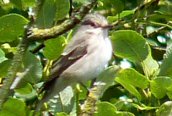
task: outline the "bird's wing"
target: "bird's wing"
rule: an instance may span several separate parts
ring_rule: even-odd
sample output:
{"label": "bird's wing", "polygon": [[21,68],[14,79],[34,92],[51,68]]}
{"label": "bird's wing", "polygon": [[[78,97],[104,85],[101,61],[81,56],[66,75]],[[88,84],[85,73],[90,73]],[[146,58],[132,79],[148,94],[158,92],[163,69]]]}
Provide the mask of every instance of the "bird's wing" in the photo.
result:
{"label": "bird's wing", "polygon": [[87,43],[86,41],[87,37],[86,39],[82,39],[82,41],[80,41],[80,44],[74,44],[77,45],[72,47],[74,48],[68,47],[67,48],[61,56],[60,59],[54,62],[50,73],[50,77],[48,81],[46,82],[45,83],[43,87],[43,90],[49,90],[55,81],[63,72],[65,70],[69,67],[74,63],[84,56],[85,55],[87,54],[87,50],[88,44],[85,43]]}
{"label": "bird's wing", "polygon": [[53,78],[58,77],[60,74],[74,63],[85,55],[87,54],[87,45],[82,46],[80,45],[79,45],[76,47],[67,54],[61,56],[61,58],[57,61],[55,61],[52,67],[51,73],[50,77]]}

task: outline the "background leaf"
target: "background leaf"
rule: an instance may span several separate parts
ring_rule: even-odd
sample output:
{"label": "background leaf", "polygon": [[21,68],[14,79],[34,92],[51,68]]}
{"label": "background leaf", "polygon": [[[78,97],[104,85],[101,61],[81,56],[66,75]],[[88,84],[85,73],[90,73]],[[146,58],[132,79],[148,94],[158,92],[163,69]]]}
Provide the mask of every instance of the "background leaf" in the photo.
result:
{"label": "background leaf", "polygon": [[12,98],[10,98],[9,100],[8,98],[8,102],[7,100],[3,106],[2,110],[0,111],[0,115],[3,116],[26,116],[26,106],[24,102],[20,100]]}
{"label": "background leaf", "polygon": [[172,43],[169,45],[168,45],[166,53],[164,56],[164,58],[161,65],[159,75],[164,76],[168,76],[172,78],[172,61],[171,63],[172,55]]}
{"label": "background leaf", "polygon": [[8,70],[11,64],[11,60],[7,60],[1,63],[0,64],[0,79],[1,77],[4,78],[7,74]]}
{"label": "background leaf", "polygon": [[130,30],[119,30],[121,31],[117,31],[113,32],[111,38],[113,43],[115,54],[116,55],[120,57],[125,58],[133,62],[142,66],[143,70],[146,75],[146,76],[150,76],[154,74],[158,69],[159,66],[157,62],[152,58],[151,53],[150,47],[146,41],[143,36],[139,35],[137,32]]}
{"label": "background leaf", "polygon": [[1,17],[0,18],[0,42],[10,42],[16,39],[18,39],[18,37],[23,35],[24,31],[24,27],[29,21],[27,19],[20,15],[16,14],[7,14],[9,15],[5,15]]}
{"label": "background leaf", "polygon": [[115,114],[117,110],[113,104],[106,102],[101,102],[97,104],[98,109],[96,114],[94,115],[97,116],[106,116],[104,115],[112,116],[116,116],[116,114]]}
{"label": "background leaf", "polygon": [[23,59],[24,70],[25,72],[27,68],[28,70],[28,71],[24,78],[29,82],[34,83],[38,82],[42,76],[42,67],[41,63],[38,58],[31,53],[30,52],[26,52],[26,53]]}
{"label": "background leaf", "polygon": [[53,26],[53,24],[55,16],[56,10],[55,5],[55,1],[53,0],[44,0],[44,3],[43,1],[41,5],[40,3],[40,7],[37,12],[38,12],[37,15],[38,13],[37,17],[36,21],[35,21],[38,28],[49,28]]}
{"label": "background leaf", "polygon": [[68,113],[72,112],[73,108],[75,109],[76,106],[74,100],[75,100],[74,97],[74,93],[71,86],[69,86],[67,87],[57,95],[48,102],[49,108],[50,106],[50,111],[53,113],[60,112],[64,112]]}
{"label": "background leaf", "polygon": [[32,86],[31,84],[27,83],[26,85],[20,88],[16,89],[15,90],[15,96],[26,101],[33,99],[37,96],[36,92]]}
{"label": "background leaf", "polygon": [[136,32],[131,30],[119,30],[121,31],[117,31],[113,32],[112,36],[111,37],[113,43],[114,49],[116,55],[123,58],[127,58],[129,60],[133,62],[143,62],[141,61],[145,60],[149,53],[150,49],[144,38]]}
{"label": "background leaf", "polygon": [[0,48],[0,63],[1,63],[6,60],[8,59],[5,57],[5,54]]}
{"label": "background leaf", "polygon": [[[13,81],[12,87],[17,88],[15,87],[19,88],[25,86],[26,86],[26,85],[28,82],[34,84],[35,84],[40,81],[40,80],[42,77],[42,65],[37,57],[35,56],[31,53],[27,51],[25,54],[24,58],[23,59],[23,64],[22,64],[23,66],[20,73],[18,73],[18,78],[17,76],[14,82]],[[17,85],[15,84],[16,82],[17,84]]]}
{"label": "background leaf", "polygon": [[151,91],[153,95],[159,99],[163,98],[166,94],[167,93],[167,89],[171,84],[172,86],[172,79],[169,77],[158,77],[156,78],[152,80],[151,79],[150,85]]}
{"label": "background leaf", "polygon": [[64,19],[69,12],[70,7],[69,0],[57,0],[55,1],[56,7],[56,19],[57,21],[60,20]]}
{"label": "background leaf", "polygon": [[43,52],[44,56],[50,60],[54,60],[58,58],[61,54],[65,46],[64,47],[65,40],[66,39],[62,36],[59,37],[54,39],[52,39],[45,41],[45,47]]}
{"label": "background leaf", "polygon": [[139,100],[141,100],[141,96],[137,89],[136,88],[136,87],[144,89],[147,87],[148,87],[148,81],[145,76],[144,76],[140,74],[136,71],[133,69],[124,69],[126,70],[122,70],[118,73],[116,79],[115,77],[115,81],[119,83],[127,90],[132,94],[136,96]]}
{"label": "background leaf", "polygon": [[117,78],[119,78],[119,79],[127,84],[130,84],[134,86],[135,87],[137,87],[143,89],[147,88],[149,83],[148,79],[146,77],[135,70],[131,68],[130,69],[126,69],[122,70],[117,74]]}
{"label": "background leaf", "polygon": [[171,116],[172,114],[172,101],[166,101],[166,102],[162,104],[158,110],[156,112],[156,116]]}

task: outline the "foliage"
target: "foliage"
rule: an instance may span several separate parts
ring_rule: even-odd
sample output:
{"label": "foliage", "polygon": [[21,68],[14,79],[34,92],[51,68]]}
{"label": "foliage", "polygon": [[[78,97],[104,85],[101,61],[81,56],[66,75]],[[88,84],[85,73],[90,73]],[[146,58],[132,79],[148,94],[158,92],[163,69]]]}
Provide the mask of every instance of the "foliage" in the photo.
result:
{"label": "foliage", "polygon": [[[109,36],[111,39],[114,50],[114,57],[112,59],[108,69],[101,75],[99,81],[105,82],[106,86],[102,89],[98,98],[100,98],[95,107],[97,108],[93,115],[98,116],[151,116],[155,115],[160,116],[171,116],[172,112],[172,50],[172,11],[171,13],[172,3],[170,0],[97,0],[97,5],[92,10],[92,12],[97,12],[106,16],[110,24],[115,25],[109,32]],[[38,0],[36,3],[35,0],[9,0],[1,0],[0,3],[0,86],[5,86],[3,80],[5,80],[11,72],[10,67],[14,64],[12,60],[18,52],[21,45],[21,42],[29,33],[26,27],[31,27],[29,31],[33,29],[45,29],[45,31],[50,28],[60,24],[68,19],[72,20],[73,15],[79,14],[77,10],[92,0]],[[57,60],[65,46],[71,38],[76,29],[74,26],[70,32],[66,31],[56,38],[45,38],[49,40],[30,40],[27,51],[23,50],[22,62],[20,64],[10,89],[14,90],[13,93],[6,101],[0,109],[0,116],[21,116],[34,115],[35,107],[37,100],[41,98],[38,91],[49,74],[49,70],[51,67],[52,60]],[[46,106],[45,111],[57,116],[78,115],[81,110],[80,104],[84,103],[88,97],[87,90],[83,87],[77,85],[74,94],[71,88],[68,88],[53,99],[48,102]],[[117,65],[122,68],[117,73],[112,69]],[[87,87],[90,87],[90,82],[88,82]],[[125,67],[121,64],[125,61]],[[41,111],[35,114],[40,115]]]}

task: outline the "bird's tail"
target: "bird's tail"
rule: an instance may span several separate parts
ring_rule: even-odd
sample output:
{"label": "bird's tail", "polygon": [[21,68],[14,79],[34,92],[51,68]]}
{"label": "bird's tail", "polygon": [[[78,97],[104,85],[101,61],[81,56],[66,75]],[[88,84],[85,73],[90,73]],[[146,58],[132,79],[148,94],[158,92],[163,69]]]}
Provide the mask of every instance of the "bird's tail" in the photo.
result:
{"label": "bird's tail", "polygon": [[59,78],[57,79],[50,83],[50,82],[44,84],[44,86],[42,90],[41,89],[42,93],[44,90],[45,92],[41,100],[39,100],[36,106],[36,111],[40,111],[44,104],[46,102],[50,99],[52,98],[60,92],[64,90],[66,87],[70,85],[69,82],[62,78]]}

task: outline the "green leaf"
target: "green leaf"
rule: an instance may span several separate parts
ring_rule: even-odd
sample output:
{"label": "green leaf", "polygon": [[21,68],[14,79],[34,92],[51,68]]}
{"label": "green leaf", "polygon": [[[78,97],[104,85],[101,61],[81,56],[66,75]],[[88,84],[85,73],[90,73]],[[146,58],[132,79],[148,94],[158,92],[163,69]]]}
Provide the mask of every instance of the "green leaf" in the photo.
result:
{"label": "green leaf", "polygon": [[21,87],[26,86],[26,85],[28,82],[34,84],[32,83],[37,83],[39,80],[40,82],[40,80],[42,76],[42,66],[40,61],[36,56],[31,53],[27,51],[24,56],[23,58],[23,62],[22,66],[23,66],[20,72],[20,74],[19,72],[14,82],[13,83],[12,87],[16,88],[20,88]]}
{"label": "green leaf", "polygon": [[152,58],[151,53],[147,56],[147,57],[142,63],[142,65],[145,75],[149,77],[153,77],[157,75],[159,70],[159,65],[157,61]]}
{"label": "green leaf", "polygon": [[147,106],[144,104],[139,105],[134,103],[131,104],[136,108],[140,110],[152,110],[157,109],[157,107]]}
{"label": "green leaf", "polygon": [[122,111],[118,111],[115,115],[116,116],[135,116],[133,113],[129,112]]}
{"label": "green leaf", "polygon": [[115,79],[115,81],[119,83],[132,94],[136,96],[139,100],[141,99],[141,95],[140,94],[135,87],[137,87],[143,89],[147,88],[149,83],[148,79],[144,76],[136,71],[137,70],[131,69],[124,69],[126,70],[122,70],[120,71]]}
{"label": "green leaf", "polygon": [[42,66],[40,61],[36,56],[29,52],[26,52],[24,57],[23,59],[24,71],[26,71],[26,75],[24,77],[28,82],[35,83],[39,81],[41,79],[42,75]]}
{"label": "green leaf", "polygon": [[5,102],[3,106],[1,111],[0,112],[0,116],[26,116],[26,106],[24,102],[20,100],[12,98],[9,98],[11,99],[7,99],[9,100]]}
{"label": "green leaf", "polygon": [[119,69],[119,67],[114,65],[114,66],[109,67],[98,76],[100,77],[96,79],[96,82],[105,83],[105,84],[101,90],[102,92],[103,93],[106,89],[114,84],[114,79],[116,74]]}
{"label": "green leaf", "polygon": [[171,86],[167,88],[167,93],[166,93],[170,100],[172,99],[172,86]]}
{"label": "green leaf", "polygon": [[0,50],[0,63],[1,63],[6,60],[7,60],[7,57],[6,59],[5,54],[2,50],[1,48]]}
{"label": "green leaf", "polygon": [[53,24],[56,12],[55,3],[55,1],[53,0],[44,0],[40,6],[40,10],[39,8],[37,15],[36,24],[38,28],[49,28],[53,26]]}
{"label": "green leaf", "polygon": [[134,10],[125,10],[121,12],[121,13],[114,16],[109,16],[107,17],[108,21],[112,23],[116,21],[120,18],[122,19],[123,18],[132,14],[134,14]]}
{"label": "green leaf", "polygon": [[64,48],[65,38],[62,36],[59,37],[55,39],[50,39],[46,41],[45,41],[44,45],[45,43],[45,47],[43,52],[44,56],[50,60],[54,60],[58,58],[61,54]]}
{"label": "green leaf", "polygon": [[54,116],[70,116],[68,114],[64,112],[59,112],[61,113],[58,113]]}
{"label": "green leaf", "polygon": [[150,77],[150,76],[154,75],[158,68],[159,67],[157,62],[152,58],[151,53],[150,47],[146,41],[143,36],[142,36],[136,32],[131,30],[119,30],[121,31],[117,31],[113,32],[112,36],[112,40],[114,48],[115,54],[120,57],[125,58],[137,64],[140,64],[142,67],[146,76]]}
{"label": "green leaf", "polygon": [[11,64],[11,60],[7,60],[1,63],[0,64],[0,79],[2,77],[3,78],[7,75],[8,71],[9,68]]}
{"label": "green leaf", "polygon": [[120,71],[117,76],[118,79],[119,77],[118,81],[119,80],[126,83],[127,84],[129,84],[135,87],[137,87],[143,89],[147,88],[149,83],[149,81],[146,77],[135,70],[131,68],[127,69],[125,69]]}
{"label": "green leaf", "polygon": [[164,13],[162,14],[169,16],[167,15],[171,16],[172,15],[171,10],[172,12],[172,6],[171,2],[164,2],[163,4],[159,5],[160,9],[159,7],[159,12]]}
{"label": "green leaf", "polygon": [[95,112],[95,116],[117,116],[115,114],[117,110],[115,106],[112,104],[108,102],[101,102],[97,104],[97,109],[98,107],[96,114]]}
{"label": "green leaf", "polygon": [[24,27],[29,21],[27,19],[20,15],[16,14],[7,14],[9,15],[5,15],[1,17],[0,18],[0,42],[10,42],[16,39],[18,39],[19,36],[23,35],[24,31]]}
{"label": "green leaf", "polygon": [[156,112],[156,116],[171,116],[172,114],[172,101],[166,101],[166,102],[162,104],[158,110]]}
{"label": "green leaf", "polygon": [[34,98],[36,95],[36,91],[33,89],[31,84],[27,83],[26,86],[23,87],[18,89],[15,89],[15,96],[16,96],[25,100]]}
{"label": "green leaf", "polygon": [[52,113],[63,112],[71,112],[73,108],[74,110],[76,107],[74,103],[75,103],[74,97],[74,93],[71,86],[69,86],[67,87],[57,95],[48,102],[49,108]]}
{"label": "green leaf", "polygon": [[73,3],[76,4],[82,5],[83,4],[88,4],[89,2],[89,0],[73,0]]}
{"label": "green leaf", "polygon": [[97,111],[95,114],[95,116],[134,116],[134,114],[131,114],[133,113],[122,111],[124,112],[120,111],[117,111],[116,107],[112,104],[108,102],[99,102],[97,105],[98,110]]}
{"label": "green leaf", "polygon": [[100,0],[98,1],[102,2],[102,6],[99,6],[98,9],[103,9],[106,10],[104,9],[111,10],[111,13],[116,14],[121,12],[124,8],[124,2],[121,0]]}
{"label": "green leaf", "polygon": [[130,30],[119,30],[121,31],[117,31],[113,32],[112,36],[111,38],[113,43],[114,49],[116,55],[123,58],[127,58],[129,60],[133,62],[143,62],[141,61],[145,60],[149,53],[150,49],[147,43],[146,42],[146,41],[141,35],[134,31]]}
{"label": "green leaf", "polygon": [[69,12],[70,8],[70,5],[69,0],[57,0],[55,1],[56,7],[56,20],[60,20],[64,19]]}
{"label": "green leaf", "polygon": [[172,79],[169,77],[158,77],[156,78],[152,80],[151,79],[150,85],[151,91],[154,96],[159,99],[163,98],[166,94],[167,93],[167,89],[171,84],[172,86]]}
{"label": "green leaf", "polygon": [[15,5],[15,7],[16,7],[23,10],[27,10],[28,7],[34,7],[36,4],[35,0],[11,0],[9,1]]}
{"label": "green leaf", "polygon": [[37,4],[36,3],[35,0],[22,0],[22,4],[24,8],[33,7]]}
{"label": "green leaf", "polygon": [[21,94],[30,94],[32,91],[32,86],[29,84],[27,84],[24,88],[16,89],[15,92],[17,92]]}
{"label": "green leaf", "polygon": [[138,98],[140,101],[141,99],[141,95],[140,94],[134,86],[128,84],[124,81],[122,81],[118,76],[117,78],[116,76],[115,81],[119,83],[127,90],[132,94]]}
{"label": "green leaf", "polygon": [[164,76],[168,76],[172,78],[172,61],[171,63],[172,55],[172,43],[168,45],[167,48],[166,55],[165,53],[164,58],[160,67],[160,70],[159,75]]}
{"label": "green leaf", "polygon": [[11,4],[12,3],[18,8],[22,9],[22,4],[21,0],[10,0]]}

